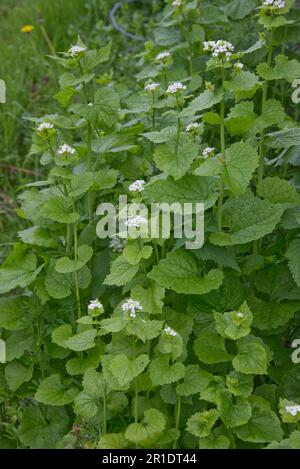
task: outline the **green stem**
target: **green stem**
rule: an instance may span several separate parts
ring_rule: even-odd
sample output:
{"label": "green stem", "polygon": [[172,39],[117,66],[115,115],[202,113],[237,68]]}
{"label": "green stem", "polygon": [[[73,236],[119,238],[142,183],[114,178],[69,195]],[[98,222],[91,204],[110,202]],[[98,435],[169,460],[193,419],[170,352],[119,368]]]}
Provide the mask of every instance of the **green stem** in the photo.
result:
{"label": "green stem", "polygon": [[[88,170],[92,172],[92,145],[91,141],[92,137],[92,131],[90,122],[88,122]],[[88,207],[89,221],[91,224],[91,222],[93,218],[93,196],[91,191],[89,189],[88,194]]]}
{"label": "green stem", "polygon": [[[221,150],[222,158],[224,167],[226,164],[226,153],[225,130],[225,98],[224,95],[221,102],[220,113],[220,130]],[[224,180],[221,174],[220,183],[220,191],[218,203],[217,214],[218,230],[221,231],[222,227],[222,215],[224,196],[225,189],[224,184]],[[222,69],[222,89],[224,94],[224,90],[225,74],[224,69]]]}
{"label": "green stem", "polygon": [[78,258],[78,244],[77,227],[77,223],[74,223],[74,234],[73,232],[74,238],[74,255],[75,272],[74,274],[75,278],[75,282],[76,302],[77,304],[78,320],[81,316],[81,305],[80,294],[78,276],[77,266]]}
{"label": "green stem", "polygon": [[137,423],[138,423],[138,382],[136,377],[135,379],[135,393],[134,410],[134,422]]}
{"label": "green stem", "polygon": [[107,408],[106,399],[106,388],[104,389],[103,398],[103,426],[102,433],[104,436],[107,432],[107,423],[106,406]]}
{"label": "green stem", "polygon": [[[259,165],[258,174],[257,189],[259,189],[263,181],[264,175],[264,165],[265,149],[264,145],[265,135],[265,131],[263,130],[260,135],[259,156]],[[265,80],[262,91],[262,105],[261,114],[263,115],[266,109],[266,106],[268,94],[268,82],[269,81]],[[272,29],[270,41],[268,48],[268,57],[267,62],[269,68],[272,64],[273,44],[274,33]]]}
{"label": "green stem", "polygon": [[155,103],[155,92],[152,92],[152,129],[154,132],[156,125],[156,120]]}
{"label": "green stem", "polygon": [[[181,408],[181,396],[178,396],[177,398],[177,402],[175,416],[175,427],[177,432],[179,432],[180,426]],[[178,437],[176,437],[176,439],[174,441],[173,449],[177,449],[178,443]]]}

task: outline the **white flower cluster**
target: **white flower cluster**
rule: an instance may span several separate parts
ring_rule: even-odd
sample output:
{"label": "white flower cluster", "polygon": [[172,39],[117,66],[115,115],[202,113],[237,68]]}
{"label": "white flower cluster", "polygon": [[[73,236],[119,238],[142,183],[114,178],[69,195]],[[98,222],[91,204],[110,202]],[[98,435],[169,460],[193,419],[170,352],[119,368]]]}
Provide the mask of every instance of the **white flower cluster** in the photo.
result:
{"label": "white flower cluster", "polygon": [[286,406],[285,408],[286,412],[290,413],[292,416],[296,416],[299,412],[300,414],[300,405],[297,405],[293,406]]}
{"label": "white flower cluster", "polygon": [[180,82],[175,82],[171,84],[170,84],[167,89],[166,92],[169,94],[175,94],[179,92],[179,91],[183,91],[186,90],[186,86],[184,85]]}
{"label": "white flower cluster", "polygon": [[127,312],[131,313],[128,315],[132,318],[135,318],[136,316],[136,311],[142,311],[143,309],[139,301],[136,301],[132,299],[128,299],[125,303],[123,303],[121,307],[123,311],[123,312]]}
{"label": "white flower cluster", "polygon": [[170,57],[171,57],[171,53],[168,51],[164,51],[160,53],[156,56],[156,60],[159,61],[164,61]]}
{"label": "white flower cluster", "polygon": [[202,153],[202,156],[205,158],[207,158],[212,155],[215,150],[215,148],[213,147],[208,147],[204,149]]}
{"label": "white flower cluster", "polygon": [[200,127],[200,124],[196,122],[189,124],[186,128],[186,130],[185,128],[186,132],[192,132],[196,130]]}
{"label": "white flower cluster", "polygon": [[160,85],[159,83],[149,83],[151,84],[147,84],[144,89],[146,91],[154,92]]}
{"label": "white flower cluster", "polygon": [[226,59],[227,60],[229,60],[232,55],[233,50],[234,52],[234,47],[230,42],[223,40],[218,40],[216,41],[206,41],[203,43],[204,47],[204,50],[207,51],[211,52],[213,57],[218,57],[223,55]]}
{"label": "white flower cluster", "polygon": [[244,64],[240,62],[236,62],[234,65],[234,69],[237,71],[242,71],[244,67]]}
{"label": "white flower cluster", "polygon": [[54,128],[54,125],[47,122],[44,122],[40,124],[37,129],[38,132],[42,132],[46,130],[50,130],[50,129]]}
{"label": "white flower cluster", "polygon": [[58,154],[62,155],[63,154],[67,154],[74,155],[76,152],[76,150],[72,147],[66,144],[64,144],[60,146],[58,150]]}
{"label": "white flower cluster", "polygon": [[123,251],[124,248],[126,244],[126,240],[121,239],[117,237],[113,237],[115,238],[112,238],[109,245],[113,252],[119,252]]}
{"label": "white flower cluster", "polygon": [[174,0],[172,4],[172,6],[177,7],[183,6],[182,5],[182,0]]}
{"label": "white flower cluster", "polygon": [[285,0],[266,0],[263,2],[263,6],[269,6],[274,7],[280,9],[284,8],[286,5],[286,4]]}
{"label": "white flower cluster", "polygon": [[103,308],[103,306],[101,302],[97,299],[95,300],[91,300],[88,306],[88,310],[91,311],[98,310],[102,310]]}
{"label": "white flower cluster", "polygon": [[76,58],[79,55],[83,53],[87,50],[85,47],[82,47],[78,45],[73,45],[75,46],[71,46],[71,47],[68,51],[68,56],[69,54],[72,58]]}
{"label": "white flower cluster", "polygon": [[169,326],[167,326],[164,330],[166,334],[173,337],[177,336],[177,332],[174,330]]}
{"label": "white flower cluster", "polygon": [[130,216],[128,217],[126,222],[125,223],[126,226],[130,227],[139,228],[144,225],[148,223],[146,219],[143,217],[139,215],[135,215],[137,216]]}
{"label": "white flower cluster", "polygon": [[132,183],[129,187],[129,191],[134,192],[140,192],[144,190],[145,186],[145,181],[143,180],[136,180],[136,181]]}

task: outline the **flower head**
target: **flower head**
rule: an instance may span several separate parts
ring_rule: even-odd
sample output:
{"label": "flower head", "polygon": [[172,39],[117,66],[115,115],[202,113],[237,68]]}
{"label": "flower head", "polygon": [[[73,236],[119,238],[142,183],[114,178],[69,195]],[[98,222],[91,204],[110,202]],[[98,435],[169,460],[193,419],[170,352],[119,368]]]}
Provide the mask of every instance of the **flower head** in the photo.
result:
{"label": "flower head", "polygon": [[161,61],[163,62],[167,60],[167,59],[171,57],[171,53],[168,51],[162,51],[164,52],[160,52],[156,57],[156,61]]}
{"label": "flower head", "polygon": [[72,45],[70,49],[69,49],[67,53],[73,58],[76,58],[81,55],[87,50],[86,47],[84,47],[77,45]]}
{"label": "flower head", "polygon": [[215,148],[213,147],[208,147],[203,150],[202,155],[205,158],[209,158],[207,157],[212,156],[215,150]]}
{"label": "flower head", "polygon": [[182,0],[175,0],[172,2],[172,6],[177,7],[181,7],[182,5]]}
{"label": "flower head", "polygon": [[169,326],[167,326],[164,330],[164,332],[168,335],[173,337],[177,336],[177,332],[174,330]]}
{"label": "flower head", "polygon": [[144,190],[145,185],[145,181],[143,180],[136,180],[136,181],[132,183],[129,187],[129,191],[134,192],[140,192]]}
{"label": "flower head", "polygon": [[296,416],[299,412],[300,414],[300,405],[296,405],[292,406],[286,406],[285,408],[286,412],[290,413],[292,416]]}
{"label": "flower head", "polygon": [[138,228],[139,228],[142,226],[147,224],[148,223],[146,219],[143,217],[139,215],[135,215],[137,216],[129,216],[125,222],[125,225],[129,227]]}
{"label": "flower head", "polygon": [[243,70],[244,66],[244,64],[238,61],[238,63],[237,61],[234,65],[234,70],[237,72],[241,72]]}
{"label": "flower head", "polygon": [[197,130],[200,126],[200,124],[196,122],[192,123],[191,123],[188,125],[187,126],[185,130],[187,131],[185,132],[192,132]]}
{"label": "flower head", "polygon": [[119,237],[113,237],[110,242],[109,247],[113,250],[111,251],[118,252],[122,252],[126,244],[126,240],[118,238]]}
{"label": "flower head", "polygon": [[72,147],[66,144],[64,144],[60,146],[58,150],[58,154],[63,155],[63,154],[67,154],[74,155],[76,152],[76,150]]}
{"label": "flower head", "polygon": [[263,5],[265,7],[270,7],[276,9],[281,9],[285,8],[286,4],[285,0],[264,0]]}
{"label": "flower head", "polygon": [[203,44],[204,48],[204,52],[205,51],[211,52],[212,56],[215,57],[219,57],[223,58],[227,61],[230,60],[231,55],[234,50],[234,46],[229,42],[224,40],[219,40],[215,41],[205,41]]}
{"label": "flower head", "polygon": [[160,84],[158,83],[150,83],[146,85],[144,89],[146,91],[154,92],[158,87],[159,89]]}
{"label": "flower head", "polygon": [[95,300],[91,300],[88,306],[88,310],[91,311],[98,310],[102,310],[103,308],[103,306],[101,302],[97,299]]}
{"label": "flower head", "polygon": [[244,314],[240,312],[237,312],[236,315],[236,317],[240,319],[244,318]]}
{"label": "flower head", "polygon": [[21,32],[23,33],[27,33],[28,34],[30,33],[34,30],[34,26],[32,25],[25,25],[21,28]]}
{"label": "flower head", "polygon": [[171,84],[167,87],[166,93],[171,94],[177,94],[178,92],[186,90],[186,86],[184,85],[180,82],[175,82]]}
{"label": "flower head", "polygon": [[128,315],[132,318],[135,318],[136,316],[136,311],[142,311],[143,309],[139,301],[136,301],[132,299],[128,299],[127,301],[123,303],[121,307],[123,311],[123,312],[127,312],[131,313]]}
{"label": "flower head", "polygon": [[43,122],[38,126],[37,131],[40,132],[40,133],[54,128],[54,125],[47,122]]}

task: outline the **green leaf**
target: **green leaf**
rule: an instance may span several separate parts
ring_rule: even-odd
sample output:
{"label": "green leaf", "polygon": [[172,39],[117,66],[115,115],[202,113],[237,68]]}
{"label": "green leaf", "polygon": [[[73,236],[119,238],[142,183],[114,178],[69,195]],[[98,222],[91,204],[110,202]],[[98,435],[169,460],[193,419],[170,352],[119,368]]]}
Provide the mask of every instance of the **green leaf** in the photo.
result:
{"label": "green leaf", "polygon": [[47,408],[47,421],[45,418],[40,408],[35,406],[27,406],[22,413],[20,426],[18,428],[18,433],[20,440],[24,446],[34,449],[52,449],[56,447],[56,445],[69,430],[69,419],[66,410],[63,408],[55,408],[51,407]]}
{"label": "green leaf", "polygon": [[78,393],[77,389],[73,387],[66,389],[65,387],[61,382],[59,374],[53,374],[42,381],[39,386],[35,395],[35,399],[40,402],[46,405],[55,406],[63,406],[72,402]]}
{"label": "green leaf", "polygon": [[201,94],[197,97],[193,99],[189,105],[182,111],[182,117],[186,117],[190,118],[198,112],[208,109],[221,102],[223,96],[221,92],[218,93],[214,93],[208,90],[206,90]]}
{"label": "green leaf", "polygon": [[69,182],[70,184],[69,196],[75,198],[79,197],[87,192],[91,187],[93,183],[94,179],[94,174],[91,172],[85,172],[84,174],[80,174],[72,175]]}
{"label": "green leaf", "polygon": [[163,386],[163,385],[178,381],[183,378],[185,372],[185,368],[183,364],[179,362],[177,362],[171,365],[169,363],[169,357],[165,356],[161,356],[152,360],[150,366],[150,377],[153,385],[156,386]]}
{"label": "green leaf", "polygon": [[185,369],[185,373],[183,382],[177,385],[176,389],[176,393],[181,396],[188,396],[193,395],[199,393],[206,388],[210,381],[210,374],[200,369],[199,365],[188,365]]}
{"label": "green leaf", "polygon": [[257,66],[257,72],[263,79],[268,81],[284,79],[291,83],[295,80],[299,78],[300,74],[300,63],[294,59],[289,61],[288,57],[283,55],[277,55],[275,58],[275,67],[273,68],[266,63],[262,63]]}
{"label": "green leaf", "polygon": [[230,228],[230,232],[216,232],[211,235],[210,240],[212,243],[220,246],[240,244],[244,244],[261,238],[271,233],[279,222],[285,207],[278,205],[273,205],[268,201],[259,199],[252,194],[248,193],[238,198],[232,199],[224,204],[223,215],[223,225]]}
{"label": "green leaf", "polygon": [[264,443],[274,441],[272,440],[279,441],[283,438],[283,432],[278,418],[274,412],[266,405],[263,403],[267,401],[257,399],[252,402],[252,416],[248,423],[239,427],[233,429],[234,432],[238,437],[240,439],[247,442],[258,443]]}
{"label": "green leaf", "polygon": [[57,260],[55,265],[55,269],[58,273],[63,274],[71,273],[80,270],[83,266],[87,264],[91,258],[93,254],[93,248],[87,245],[82,245],[78,247],[77,256],[77,260],[68,258],[69,257],[63,257]]}
{"label": "green leaf", "polygon": [[200,361],[207,364],[211,364],[218,363],[227,362],[232,360],[233,356],[227,352],[224,339],[213,332],[206,331],[208,332],[200,332],[197,337],[194,343],[194,351]]}
{"label": "green leaf", "polygon": [[112,359],[110,367],[113,374],[116,379],[121,386],[124,386],[130,383],[132,380],[143,372],[149,363],[149,359],[148,355],[141,355],[133,360],[129,359],[125,354],[115,355]]}
{"label": "green leaf", "polygon": [[53,234],[39,226],[34,226],[27,229],[18,232],[18,235],[25,244],[29,244],[48,248],[57,246],[57,241],[53,238]]}
{"label": "green leaf", "polygon": [[284,302],[278,303],[274,301],[263,301],[259,298],[253,297],[255,296],[250,296],[248,301],[253,315],[253,326],[258,329],[264,331],[269,331],[276,328],[281,327],[287,324],[291,318],[293,318],[295,314],[300,308],[299,303],[295,302]]}
{"label": "green leaf", "polygon": [[89,329],[78,333],[73,336],[71,325],[67,324],[57,327],[52,333],[52,341],[56,344],[64,348],[70,349],[74,351],[82,351],[87,350],[95,346],[94,340],[98,332],[94,329]]}
{"label": "green leaf", "polygon": [[265,108],[262,114],[255,120],[251,129],[251,134],[257,134],[261,132],[269,127],[276,125],[282,125],[285,119],[286,119],[286,115],[284,109],[282,105],[279,101],[273,99],[269,99],[266,103]]}
{"label": "green leaf", "polygon": [[79,220],[80,217],[78,213],[73,212],[72,205],[72,199],[68,197],[60,196],[56,196],[51,198],[42,206],[40,213],[45,217],[57,222],[62,223],[68,223],[66,224],[74,223]]}
{"label": "green leaf", "polygon": [[97,90],[95,94],[94,103],[94,108],[96,109],[99,122],[99,124],[110,128],[117,122],[119,109],[120,109],[120,96],[111,88],[105,87]]}
{"label": "green leaf", "polygon": [[18,287],[24,288],[32,283],[36,278],[43,268],[44,264],[37,268],[37,258],[33,252],[19,251],[17,247],[13,253],[6,261],[3,265],[0,270],[0,294],[6,293]]}
{"label": "green leaf", "polygon": [[247,143],[236,143],[231,146],[230,151],[230,157],[228,162],[224,171],[224,178],[227,183],[230,187],[234,195],[238,195],[243,193],[246,189],[251,181],[252,175],[258,166],[259,159],[256,150],[252,146]]}
{"label": "green leaf", "polygon": [[260,375],[267,374],[267,368],[268,360],[266,351],[264,347],[258,343],[245,341],[240,340],[238,344],[238,354],[234,358],[232,362],[234,369],[242,373],[247,374],[255,374]]}
{"label": "green leaf", "polygon": [[197,437],[205,437],[210,435],[212,428],[215,424],[219,417],[219,413],[216,409],[212,409],[206,411],[197,413],[193,415],[188,419],[187,424],[186,430],[192,434]]}
{"label": "green leaf", "polygon": [[25,366],[20,362],[15,360],[8,364],[5,368],[5,378],[9,388],[12,392],[16,391],[24,382],[28,382],[32,377],[33,371],[33,366]]}
{"label": "green leaf", "polygon": [[258,194],[263,198],[268,200],[272,203],[285,204],[300,204],[300,198],[294,185],[293,185],[286,180],[276,176],[274,177],[268,177],[264,179],[262,183],[258,188]]}
{"label": "green leaf", "polygon": [[70,278],[64,274],[58,273],[55,269],[55,261],[52,259],[48,268],[45,280],[45,287],[47,292],[52,298],[59,299],[65,298],[69,296],[72,292],[71,287],[72,289],[72,283],[70,283]]}
{"label": "green leaf", "polygon": [[232,428],[240,426],[246,424],[250,420],[252,413],[252,409],[250,404],[247,399],[239,398],[235,400],[228,391],[220,391],[218,394],[219,400],[218,409],[220,413],[220,416],[224,424],[228,428]]}
{"label": "green leaf", "polygon": [[211,208],[216,202],[218,195],[217,191],[218,189],[218,183],[212,178],[199,177],[191,175],[188,175],[177,181],[175,181],[170,177],[164,180],[160,180],[148,185],[143,192],[150,202],[163,203],[194,203],[198,201],[205,204],[205,209]]}
{"label": "green leaf", "polygon": [[126,329],[128,333],[136,336],[145,343],[148,340],[152,340],[160,334],[162,327],[164,321],[150,320],[144,320],[139,318],[135,318],[135,320],[128,322]]}
{"label": "green leaf", "polygon": [[146,245],[142,246],[138,240],[129,240],[127,243],[123,252],[123,255],[126,261],[128,262],[132,265],[137,265],[143,259],[147,259],[152,256],[151,255],[153,250],[152,246]]}
{"label": "green leaf", "polygon": [[154,439],[158,437],[165,429],[166,425],[166,421],[164,415],[157,409],[152,408],[145,411],[144,421],[141,423],[136,423],[130,424],[127,428],[125,432],[125,438],[129,441],[137,445],[145,443]]}
{"label": "green leaf", "polygon": [[225,14],[234,20],[240,20],[244,18],[248,15],[253,11],[255,10],[256,6],[256,0],[233,0],[223,7],[223,10]]}
{"label": "green leaf", "polygon": [[167,127],[159,131],[156,131],[144,133],[140,134],[152,142],[157,144],[160,143],[164,143],[172,139],[176,135],[177,131],[177,127],[173,126],[171,127]]}
{"label": "green leaf", "polygon": [[198,149],[197,145],[188,139],[181,137],[178,143],[174,140],[156,147],[153,157],[156,164],[160,170],[164,172],[166,176],[173,176],[176,181],[186,174],[197,155]]}
{"label": "green leaf", "polygon": [[124,285],[130,281],[135,275],[139,269],[139,265],[131,265],[125,258],[123,254],[115,259],[112,264],[111,269],[111,274],[107,275],[104,281],[104,285],[115,285],[120,286]]}
{"label": "green leaf", "polygon": [[259,79],[254,73],[247,71],[241,71],[240,73],[234,74],[230,81],[226,81],[225,85],[228,90],[233,92],[238,99],[244,98],[248,98],[250,97],[255,93],[259,86]]}
{"label": "green leaf", "polygon": [[223,280],[223,273],[219,270],[211,270],[206,276],[199,276],[197,264],[192,255],[188,251],[182,250],[178,250],[168,253],[166,258],[160,261],[158,265],[153,267],[152,271],[147,275],[150,279],[157,282],[161,287],[165,287],[173,290],[179,293],[202,295],[219,288]]}
{"label": "green leaf", "polygon": [[249,397],[252,392],[253,388],[253,377],[249,375],[245,375],[234,370],[227,375],[226,379],[226,383],[227,387],[232,394],[237,397],[241,397],[245,398]]}
{"label": "green leaf", "polygon": [[248,335],[250,332],[250,327],[252,323],[253,318],[250,310],[246,302],[245,302],[239,307],[238,311],[234,311],[227,313],[222,314],[214,311],[214,320],[215,318],[217,332],[223,337],[228,339],[235,340]]}
{"label": "green leaf", "polygon": [[286,251],[286,256],[288,260],[288,264],[289,268],[298,287],[300,287],[300,239],[294,239],[289,246],[287,252]]}
{"label": "green leaf", "polygon": [[233,107],[231,109],[226,120],[225,119],[225,124],[231,135],[235,136],[236,135],[243,135],[247,133],[250,129],[257,116],[254,112],[254,104],[250,101],[243,101],[238,103]]}
{"label": "green leaf", "polygon": [[4,298],[5,297],[0,298],[0,327],[9,330],[14,330],[23,329],[26,324],[24,314],[24,304],[23,306],[24,297],[18,296],[14,297],[10,297]]}
{"label": "green leaf", "polygon": [[266,141],[267,146],[280,149],[283,148],[288,149],[294,146],[300,146],[300,126],[295,128],[290,128],[268,134]]}
{"label": "green leaf", "polygon": [[135,300],[140,302],[142,306],[144,311],[150,314],[156,315],[157,314],[162,314],[162,309],[164,304],[163,299],[165,295],[165,288],[161,287],[156,283],[151,281],[148,286],[144,288],[143,286],[139,285],[135,286],[131,291],[131,295]]}
{"label": "green leaf", "polygon": [[82,66],[84,70],[89,71],[91,70],[100,64],[109,60],[111,54],[111,50],[112,44],[110,41],[107,45],[99,49],[90,50],[85,52],[83,57],[80,60],[81,66]]}

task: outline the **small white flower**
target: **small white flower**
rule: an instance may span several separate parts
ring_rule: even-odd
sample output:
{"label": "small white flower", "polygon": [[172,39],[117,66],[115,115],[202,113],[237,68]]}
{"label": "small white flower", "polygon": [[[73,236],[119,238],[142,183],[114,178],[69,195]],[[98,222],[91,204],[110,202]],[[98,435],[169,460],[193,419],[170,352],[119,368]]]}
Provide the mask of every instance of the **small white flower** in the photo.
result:
{"label": "small white flower", "polygon": [[124,248],[126,244],[126,240],[121,239],[117,237],[115,237],[111,239],[109,246],[114,252],[119,252],[123,251]]}
{"label": "small white flower", "polygon": [[103,308],[103,306],[101,302],[97,299],[95,300],[91,300],[88,306],[88,310],[91,311],[98,310],[102,310]]}
{"label": "small white flower", "polygon": [[126,222],[125,220],[125,225],[129,227],[139,228],[144,225],[148,223],[146,219],[143,217],[139,215],[135,215],[137,216],[129,216],[127,220]]}
{"label": "small white flower", "polygon": [[170,57],[171,57],[171,53],[168,51],[164,51],[162,52],[161,52],[156,56],[156,60],[159,61],[164,61]]}
{"label": "small white flower", "polygon": [[236,317],[240,319],[244,318],[244,314],[240,312],[237,312],[236,315]]}
{"label": "small white flower", "polygon": [[267,6],[272,7],[279,9],[285,8],[286,4],[285,0],[266,0],[263,2],[263,6]]}
{"label": "small white flower", "polygon": [[204,158],[208,158],[210,156],[214,153],[215,149],[214,147],[208,147],[204,149],[202,153],[202,155]]}
{"label": "small white flower", "polygon": [[228,61],[232,55],[233,50],[234,52],[234,47],[230,42],[223,40],[218,40],[216,41],[206,41],[203,43],[204,51],[206,51],[211,52],[213,57],[218,57],[220,56],[224,58]]}
{"label": "small white flower", "polygon": [[147,84],[144,89],[146,91],[154,92],[160,85],[159,83],[149,83],[151,84]]}
{"label": "small white flower", "polygon": [[89,107],[93,107],[93,103],[91,102],[89,102],[88,105]]}
{"label": "small white flower", "polygon": [[169,326],[164,329],[164,330],[166,334],[170,336],[175,337],[177,336],[177,332],[174,330]]}
{"label": "small white flower", "polygon": [[297,405],[293,406],[286,406],[285,408],[286,412],[290,413],[292,416],[296,416],[299,412],[300,414],[300,405]]}
{"label": "small white flower", "polygon": [[134,192],[140,192],[144,190],[145,186],[145,181],[143,180],[136,180],[136,181],[132,183],[129,187],[129,191]]}
{"label": "small white flower", "polygon": [[78,45],[72,45],[70,49],[68,51],[68,55],[69,55],[73,58],[75,58],[83,53],[87,50],[85,47],[82,47]]}
{"label": "small white flower", "polygon": [[66,144],[62,144],[58,150],[58,154],[62,155],[63,154],[69,154],[74,155],[76,152],[76,150],[72,147]]}
{"label": "small white flower", "polygon": [[46,130],[49,130],[54,128],[54,125],[47,122],[44,122],[40,124],[37,129],[38,132],[42,132]]}
{"label": "small white flower", "polygon": [[244,67],[244,66],[245,65],[240,62],[236,62],[234,65],[234,69],[239,72],[240,71],[242,71]]}
{"label": "small white flower", "polygon": [[186,90],[186,86],[184,85],[180,82],[175,82],[171,84],[170,84],[167,89],[166,92],[169,94],[175,94],[179,92],[179,91],[183,91]]}
{"label": "small white flower", "polygon": [[128,299],[127,301],[123,303],[121,307],[123,311],[123,312],[127,312],[131,313],[128,315],[132,318],[135,318],[136,316],[136,311],[142,311],[143,309],[139,301],[136,301],[132,299]]}
{"label": "small white flower", "polygon": [[183,6],[182,5],[182,0],[174,0],[172,4],[172,6],[177,7]]}
{"label": "small white flower", "polygon": [[185,132],[191,132],[197,130],[200,126],[200,124],[196,122],[192,123],[188,125],[187,126],[185,130],[187,131]]}

